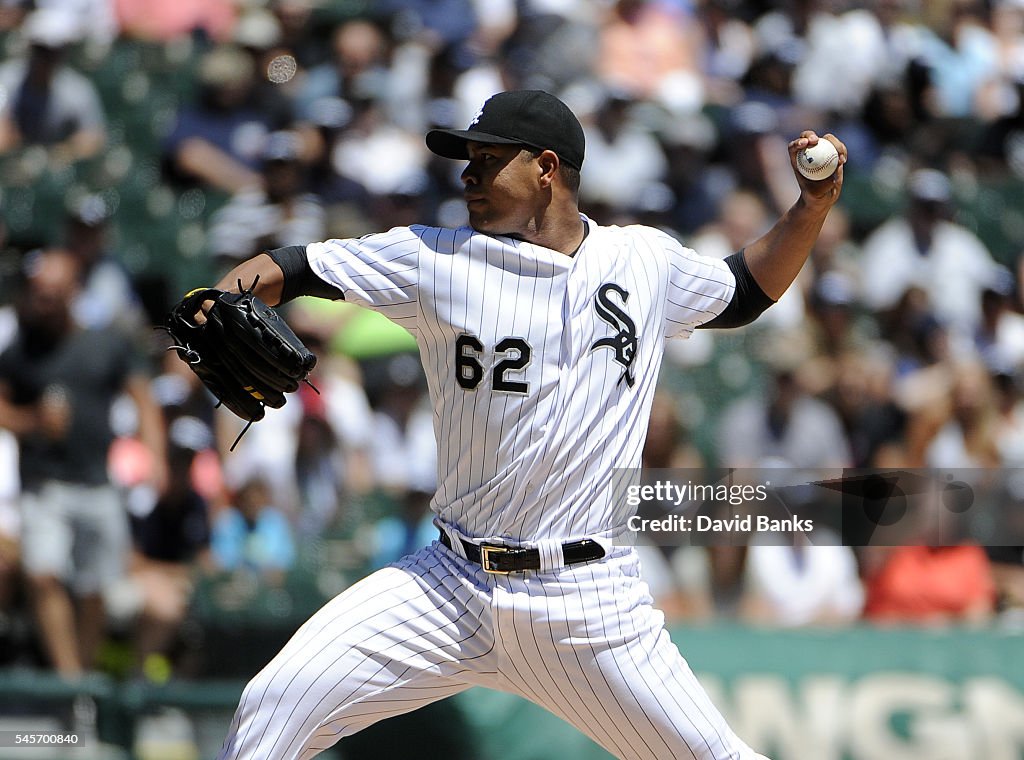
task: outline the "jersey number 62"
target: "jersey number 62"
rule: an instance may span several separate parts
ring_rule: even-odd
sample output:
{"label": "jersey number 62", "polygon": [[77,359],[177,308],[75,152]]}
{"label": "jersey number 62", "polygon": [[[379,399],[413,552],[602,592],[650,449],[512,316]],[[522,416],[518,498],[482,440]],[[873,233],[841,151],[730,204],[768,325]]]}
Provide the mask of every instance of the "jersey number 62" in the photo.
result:
{"label": "jersey number 62", "polygon": [[[495,363],[491,372],[491,386],[494,391],[519,394],[527,394],[529,390],[529,383],[512,379],[508,375],[523,371],[529,365],[532,355],[532,348],[524,339],[516,337],[505,337],[494,346],[493,353],[506,357]],[[463,334],[458,337],[455,343],[455,369],[456,381],[464,390],[475,390],[484,378],[485,370],[481,362],[485,351],[483,343],[475,335]]]}

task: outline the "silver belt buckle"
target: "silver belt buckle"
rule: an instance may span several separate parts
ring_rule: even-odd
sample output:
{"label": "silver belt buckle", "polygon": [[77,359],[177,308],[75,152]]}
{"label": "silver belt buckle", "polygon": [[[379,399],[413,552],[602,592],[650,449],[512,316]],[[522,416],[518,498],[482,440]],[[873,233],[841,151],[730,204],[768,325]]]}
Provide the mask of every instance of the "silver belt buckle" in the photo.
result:
{"label": "silver belt buckle", "polygon": [[508,575],[512,571],[504,570],[499,570],[492,566],[492,555],[508,554],[509,547],[486,545],[481,544],[479,548],[481,553],[481,566],[486,573],[500,575]]}

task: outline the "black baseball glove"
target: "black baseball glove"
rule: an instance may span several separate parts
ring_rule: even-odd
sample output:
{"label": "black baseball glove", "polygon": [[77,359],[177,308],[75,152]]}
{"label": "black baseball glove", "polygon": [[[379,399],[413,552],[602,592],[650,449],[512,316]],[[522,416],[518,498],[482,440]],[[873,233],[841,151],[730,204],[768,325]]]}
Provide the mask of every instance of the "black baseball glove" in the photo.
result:
{"label": "black baseball glove", "polygon": [[[285,404],[285,394],[296,390],[301,382],[309,382],[307,378],[316,363],[316,356],[307,349],[283,319],[249,289],[236,294],[210,288],[201,288],[188,293],[167,315],[165,326],[175,342],[172,347],[223,405],[250,424],[264,418],[266,406],[278,408]],[[195,318],[204,302],[213,300],[203,323],[197,323]]]}

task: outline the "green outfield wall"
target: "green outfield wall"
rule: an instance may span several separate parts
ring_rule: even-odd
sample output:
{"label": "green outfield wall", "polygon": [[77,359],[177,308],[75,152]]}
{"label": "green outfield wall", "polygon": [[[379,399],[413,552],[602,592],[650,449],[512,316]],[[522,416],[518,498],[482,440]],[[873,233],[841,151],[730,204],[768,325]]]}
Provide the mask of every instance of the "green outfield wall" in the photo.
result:
{"label": "green outfield wall", "polygon": [[[1024,631],[942,629],[938,630],[857,628],[832,631],[777,631],[725,626],[697,627],[673,627],[673,639],[740,736],[775,760],[1024,760]],[[569,726],[524,700],[492,691],[476,689],[406,717],[382,723],[340,743],[325,759],[368,760],[409,757],[479,760],[605,760],[610,756]],[[173,682],[161,687],[96,678],[88,683],[100,706],[100,737],[111,750],[105,757],[188,760],[212,757],[243,686],[239,681]],[[40,711],[56,710],[71,694],[50,676],[24,671],[0,671],[0,724],[8,728]],[[189,717],[192,734],[178,732],[164,754],[157,716],[167,706]],[[0,748],[0,758],[25,756]]]}
{"label": "green outfield wall", "polygon": [[[773,631],[732,627],[674,628],[673,638],[734,728],[748,742],[775,760],[1021,760],[1024,756],[1024,632],[858,628],[833,631]],[[490,757],[502,757],[501,748],[518,747],[506,756],[526,760],[610,757],[562,728],[560,722],[526,702],[514,704],[507,696],[473,692],[461,697]]]}

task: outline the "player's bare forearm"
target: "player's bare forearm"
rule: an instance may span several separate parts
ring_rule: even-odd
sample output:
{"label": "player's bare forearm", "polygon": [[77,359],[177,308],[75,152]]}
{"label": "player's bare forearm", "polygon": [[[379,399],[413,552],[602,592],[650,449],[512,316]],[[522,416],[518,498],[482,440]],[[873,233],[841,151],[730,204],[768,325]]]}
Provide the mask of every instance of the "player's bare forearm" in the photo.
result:
{"label": "player's bare forearm", "polygon": [[279,304],[281,300],[284,280],[284,273],[275,261],[267,253],[262,253],[245,261],[233,268],[219,281],[215,287],[220,290],[231,292],[239,292],[239,281],[243,289],[251,288],[255,282],[255,294],[268,305],[275,306]]}
{"label": "player's bare forearm", "polygon": [[[774,300],[778,300],[796,278],[809,255],[830,209],[839,198],[843,181],[843,168],[847,155],[846,146],[833,136],[819,137],[814,133],[808,131],[789,143],[790,160],[801,190],[800,198],[767,233],[746,247],[744,255],[751,274],[765,293]],[[822,180],[811,180],[800,175],[796,168],[796,154],[803,148],[817,143],[819,139],[830,139],[836,146],[839,153],[839,164],[834,174]]]}
{"label": "player's bare forearm", "polygon": [[795,279],[809,255],[826,217],[829,207],[807,207],[801,197],[766,234],[745,248],[744,256],[751,274],[765,293],[773,300],[778,300]]}

